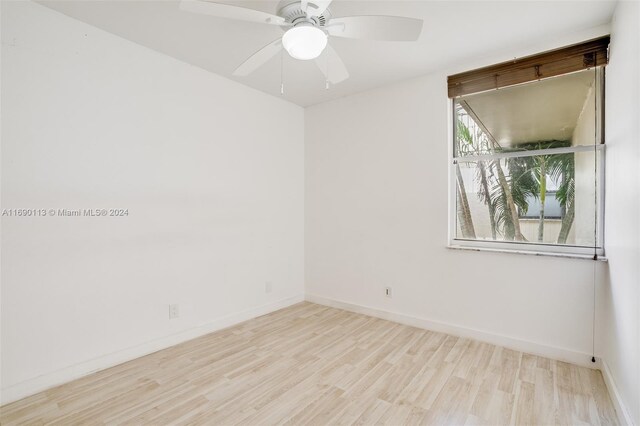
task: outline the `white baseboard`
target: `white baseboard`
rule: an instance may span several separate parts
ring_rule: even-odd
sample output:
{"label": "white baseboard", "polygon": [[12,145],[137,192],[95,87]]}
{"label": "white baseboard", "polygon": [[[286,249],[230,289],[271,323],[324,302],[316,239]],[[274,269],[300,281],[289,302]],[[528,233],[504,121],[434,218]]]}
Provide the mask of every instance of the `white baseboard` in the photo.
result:
{"label": "white baseboard", "polygon": [[631,426],[635,426],[630,413],[622,399],[614,380],[606,360],[602,360],[602,370],[603,377],[606,385],[618,416],[618,419],[621,425]]}
{"label": "white baseboard", "polygon": [[184,331],[122,350],[74,365],[3,388],[0,394],[0,405],[6,404],[99,371],[166,348],[237,324],[259,316],[305,301],[303,294],[263,305],[226,316],[204,325],[188,329]]}
{"label": "white baseboard", "polygon": [[307,301],[314,303],[346,310],[429,330],[477,340],[493,344],[515,350],[549,358],[595,369],[600,369],[600,360],[596,357],[596,363],[591,363],[591,354],[565,349],[484,331],[461,326],[402,314],[342,301],[330,299],[306,293],[305,297]]}

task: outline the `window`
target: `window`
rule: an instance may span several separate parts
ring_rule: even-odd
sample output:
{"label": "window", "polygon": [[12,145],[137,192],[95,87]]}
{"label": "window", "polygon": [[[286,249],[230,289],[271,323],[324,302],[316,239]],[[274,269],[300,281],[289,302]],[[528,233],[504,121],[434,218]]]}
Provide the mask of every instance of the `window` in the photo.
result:
{"label": "window", "polygon": [[[584,61],[567,62],[571,55],[559,51],[543,54],[531,65],[533,78],[522,77],[528,58],[519,63],[501,64],[502,69],[494,74],[492,83],[485,77],[493,71],[484,69],[460,75],[449,78],[453,123],[453,154],[451,160],[450,244],[456,246],[585,255],[603,254],[603,101],[605,52],[602,61],[602,46],[609,45],[607,38],[596,44],[597,53],[578,51]],[[540,72],[546,70],[561,69],[548,77]],[[486,84],[494,84],[492,91]],[[567,66],[558,66],[563,61]]]}

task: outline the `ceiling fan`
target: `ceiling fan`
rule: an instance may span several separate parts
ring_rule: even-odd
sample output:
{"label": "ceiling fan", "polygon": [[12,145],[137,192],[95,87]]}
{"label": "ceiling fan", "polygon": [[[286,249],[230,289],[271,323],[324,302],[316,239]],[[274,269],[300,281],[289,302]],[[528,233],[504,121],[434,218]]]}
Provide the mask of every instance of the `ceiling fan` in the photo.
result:
{"label": "ceiling fan", "polygon": [[[225,18],[280,26],[285,32],[283,36],[274,40],[256,52],[236,68],[233,74],[237,76],[247,76],[276,55],[284,48],[291,57],[300,60],[309,60],[314,59],[328,82],[335,84],[345,80],[350,76],[340,57],[327,41],[329,36],[382,41],[416,41],[422,30],[423,20],[414,18],[391,16],[363,16],[333,17],[328,7],[333,0],[283,0],[279,3],[277,15],[242,7],[203,0],[181,0],[180,9],[190,12]],[[325,56],[321,60],[320,55],[324,52]]]}

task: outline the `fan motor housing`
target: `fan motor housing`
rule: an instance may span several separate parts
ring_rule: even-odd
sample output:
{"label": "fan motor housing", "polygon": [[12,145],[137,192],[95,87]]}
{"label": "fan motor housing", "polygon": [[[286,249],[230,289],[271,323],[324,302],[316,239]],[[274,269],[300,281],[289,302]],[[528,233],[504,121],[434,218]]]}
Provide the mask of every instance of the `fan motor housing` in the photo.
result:
{"label": "fan motor housing", "polygon": [[[328,8],[320,15],[317,16],[307,17],[301,6],[301,1],[297,0],[282,0],[278,5],[278,15],[286,20],[286,22],[294,24],[301,22],[307,22],[319,27],[324,27],[329,21],[331,17],[331,13]],[[313,1],[308,1],[309,7],[313,7]]]}

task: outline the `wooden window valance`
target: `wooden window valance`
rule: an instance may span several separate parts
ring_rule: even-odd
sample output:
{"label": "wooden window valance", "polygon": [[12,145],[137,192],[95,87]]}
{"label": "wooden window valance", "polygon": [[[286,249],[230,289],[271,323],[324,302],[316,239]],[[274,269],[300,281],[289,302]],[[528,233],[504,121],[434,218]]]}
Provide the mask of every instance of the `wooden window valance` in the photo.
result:
{"label": "wooden window valance", "polygon": [[608,61],[608,48],[610,40],[610,35],[554,50],[466,72],[448,76],[448,94],[450,98],[537,80],[577,71],[597,66],[606,65]]}

